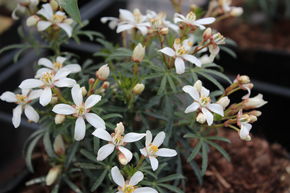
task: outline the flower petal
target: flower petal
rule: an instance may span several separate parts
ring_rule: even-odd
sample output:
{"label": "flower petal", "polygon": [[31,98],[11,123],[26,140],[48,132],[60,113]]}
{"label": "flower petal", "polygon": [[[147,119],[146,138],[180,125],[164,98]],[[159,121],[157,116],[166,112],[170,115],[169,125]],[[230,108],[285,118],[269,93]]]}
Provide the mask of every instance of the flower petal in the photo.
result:
{"label": "flower petal", "polygon": [[73,87],[76,83],[77,82],[73,79],[69,78],[63,78],[59,80],[55,82],[54,81],[54,85],[58,87]]}
{"label": "flower petal", "polygon": [[61,63],[59,64],[63,64],[65,62],[66,58],[64,57],[59,56],[56,58],[56,62]]}
{"label": "flower petal", "polygon": [[54,112],[58,114],[66,115],[70,115],[74,113],[75,113],[75,108],[69,105],[65,104],[58,104],[54,106],[52,110]]}
{"label": "flower petal", "polygon": [[209,104],[208,103],[207,108],[213,112],[218,114],[222,116],[224,116],[224,112],[223,107],[219,104]]}
{"label": "flower petal", "polygon": [[76,64],[70,64],[63,67],[63,69],[70,71],[72,73],[76,73],[81,71],[81,69],[80,65]]}
{"label": "flower petal", "polygon": [[201,97],[208,97],[210,93],[210,91],[204,87],[201,87],[200,93]]}
{"label": "flower petal", "polygon": [[51,22],[47,21],[39,21],[37,24],[37,30],[39,31],[43,31],[50,27],[52,24]]}
{"label": "flower petal", "polygon": [[185,71],[185,64],[182,58],[178,57],[175,59],[175,65],[176,73],[179,74],[183,74]]}
{"label": "flower petal", "polygon": [[1,100],[7,102],[12,103],[17,101],[16,96],[13,92],[7,91],[3,93],[2,94],[0,97]]}
{"label": "flower petal", "polygon": [[85,137],[86,129],[85,121],[84,121],[83,117],[78,117],[75,124],[74,139],[78,141],[82,140]]}
{"label": "flower petal", "polygon": [[40,96],[40,100],[39,101],[42,106],[44,106],[48,105],[51,101],[52,97],[52,93],[51,88],[47,87],[45,88],[44,88]]}
{"label": "flower petal", "polygon": [[52,70],[48,68],[41,68],[37,70],[34,77],[38,79],[39,78],[41,77],[43,73],[47,72],[51,72]]}
{"label": "flower petal", "polygon": [[72,35],[73,28],[68,24],[64,23],[60,23],[56,25],[58,26],[65,31],[68,36],[69,37],[73,36]]}
{"label": "flower petal", "polygon": [[144,174],[142,172],[138,171],[135,173],[134,174],[131,178],[129,182],[129,185],[136,186],[139,182],[143,180],[144,176]]}
{"label": "flower petal", "polygon": [[158,193],[155,189],[148,187],[140,187],[142,188],[138,188],[133,192],[136,193]]}
{"label": "flower petal", "polygon": [[177,154],[176,150],[166,148],[162,148],[158,150],[155,155],[163,157],[173,157],[177,155]]}
{"label": "flower petal", "polygon": [[121,16],[119,16],[121,20],[129,21],[134,22],[135,22],[135,18],[133,14],[128,10],[124,9],[119,9],[119,15]]}
{"label": "flower petal", "polygon": [[24,112],[26,116],[29,121],[32,121],[36,123],[39,121],[39,115],[31,105],[25,105],[24,110]]}
{"label": "flower petal", "polygon": [[122,25],[118,25],[116,32],[119,33],[124,31],[129,30],[135,27],[131,24],[120,24]]}
{"label": "flower petal", "polygon": [[150,163],[153,171],[157,170],[159,164],[158,160],[154,157],[153,156],[149,156]]}
{"label": "flower petal", "polygon": [[118,167],[116,166],[112,168],[111,171],[111,175],[113,179],[113,180],[118,186],[123,187],[125,185],[125,181],[124,178],[121,173]]}
{"label": "flower petal", "polygon": [[95,130],[92,134],[93,135],[96,137],[97,137],[106,141],[111,141],[113,140],[111,135],[104,129],[99,128]]}
{"label": "flower petal", "polygon": [[103,119],[97,115],[93,113],[86,113],[85,116],[86,120],[94,127],[97,129],[99,128],[103,129],[107,128],[105,126],[105,123]]}
{"label": "flower petal", "polygon": [[29,100],[33,100],[39,98],[41,95],[43,91],[42,89],[36,89],[38,90],[33,90],[29,93],[28,98]]}
{"label": "flower petal", "polygon": [[161,49],[158,51],[162,52],[162,53],[172,57],[175,56],[175,52],[172,48],[166,47]]}
{"label": "flower petal", "polygon": [[200,107],[199,103],[195,102],[193,103],[189,106],[186,108],[185,113],[190,113],[195,111]]}
{"label": "flower petal", "polygon": [[15,128],[18,128],[20,124],[21,120],[22,109],[22,105],[20,105],[16,106],[13,110],[13,113],[12,122]]}
{"label": "flower petal", "polygon": [[252,127],[252,125],[248,123],[241,123],[241,130],[239,132],[240,138],[244,140],[249,140],[251,139],[249,135],[249,133]]}
{"label": "flower petal", "polygon": [[152,134],[150,130],[147,130],[146,132],[146,136],[145,145],[148,146],[152,143]]}
{"label": "flower petal", "polygon": [[142,134],[136,133],[131,132],[131,133],[126,134],[123,139],[124,142],[128,143],[135,142],[141,140],[145,135],[146,137],[146,134]]}
{"label": "flower petal", "polygon": [[147,34],[148,30],[146,26],[137,25],[137,29],[140,31],[143,36],[145,36]]}
{"label": "flower petal", "polygon": [[198,101],[200,99],[199,94],[197,90],[197,89],[192,86],[188,85],[185,86],[181,89],[186,93],[190,95],[194,100]]}
{"label": "flower petal", "polygon": [[63,78],[67,78],[65,77],[71,73],[67,70],[62,68],[63,69],[58,70],[53,79],[56,80],[62,79]]}
{"label": "flower petal", "polygon": [[154,139],[152,143],[154,145],[158,147],[163,143],[166,135],[165,136],[165,132],[162,131],[161,133],[160,131]]}
{"label": "flower petal", "polygon": [[97,157],[97,161],[102,161],[108,157],[114,150],[115,149],[115,145],[111,144],[107,144],[103,146],[98,150]]}
{"label": "flower petal", "polygon": [[82,90],[81,89],[79,85],[77,83],[76,86],[75,84],[71,90],[72,100],[73,98],[74,103],[78,106],[80,106],[83,102]]}
{"label": "flower petal", "polygon": [[212,125],[213,121],[213,117],[212,113],[207,110],[206,108],[202,108],[202,112],[204,115],[206,119],[209,126]]}
{"label": "flower petal", "polygon": [[196,20],[195,23],[202,25],[210,24],[215,22],[216,19],[213,17],[206,17],[208,18],[204,18]]}
{"label": "flower petal", "polygon": [[102,97],[99,95],[91,95],[86,99],[85,104],[85,106],[86,108],[90,108],[97,104],[101,99]]}
{"label": "flower petal", "polygon": [[199,67],[201,67],[202,64],[201,63],[199,59],[192,55],[190,55],[186,54],[182,56],[184,59],[194,64]]}
{"label": "flower petal", "polygon": [[19,84],[19,88],[24,89],[28,89],[40,87],[44,85],[44,84],[41,80],[35,79],[27,79],[23,81],[22,81],[20,85]]}
{"label": "flower petal", "polygon": [[45,58],[40,58],[38,62],[38,65],[41,65],[51,69],[52,67],[53,69],[53,64],[52,63],[49,59]]}
{"label": "flower petal", "polygon": [[148,154],[146,148],[141,148],[143,149],[140,149],[141,154],[146,157],[148,156]]}
{"label": "flower petal", "polygon": [[40,15],[41,15],[47,19],[48,20],[50,20],[53,16],[53,11],[51,5],[48,3],[47,3],[43,5],[41,9],[36,13]]}
{"label": "flower petal", "polygon": [[122,146],[120,146],[117,148],[121,151],[119,152],[122,152],[128,161],[129,162],[130,162],[133,156],[132,152],[126,148]]}

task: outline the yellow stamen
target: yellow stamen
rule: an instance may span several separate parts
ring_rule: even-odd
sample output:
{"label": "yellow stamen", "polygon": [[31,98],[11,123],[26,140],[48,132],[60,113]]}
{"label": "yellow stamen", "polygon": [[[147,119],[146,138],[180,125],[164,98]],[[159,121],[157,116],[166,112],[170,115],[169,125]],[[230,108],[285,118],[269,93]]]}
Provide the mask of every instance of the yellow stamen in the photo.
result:
{"label": "yellow stamen", "polygon": [[201,97],[200,102],[201,100],[201,105],[206,105],[210,103],[211,101],[210,97]]}
{"label": "yellow stamen", "polygon": [[77,116],[81,116],[85,114],[86,113],[86,109],[85,109],[84,105],[81,105],[76,107],[76,112]]}
{"label": "yellow stamen", "polygon": [[133,193],[136,189],[136,187],[131,185],[126,185],[122,188],[122,192],[127,193]]}
{"label": "yellow stamen", "polygon": [[53,65],[54,69],[59,70],[61,68],[62,68],[63,65],[62,64],[58,62],[54,62]]}
{"label": "yellow stamen", "polygon": [[52,83],[53,76],[54,76],[52,72],[45,72],[40,79],[41,80],[47,85],[51,85]]}
{"label": "yellow stamen", "polygon": [[158,146],[151,144],[150,143],[149,149],[149,153],[154,154],[158,151]]}
{"label": "yellow stamen", "polygon": [[186,16],[187,19],[191,21],[195,21],[196,20],[196,16],[194,12],[189,12]]}
{"label": "yellow stamen", "polygon": [[60,23],[64,21],[66,18],[66,16],[64,15],[60,15],[57,14],[53,15],[53,16],[52,20],[56,23]]}
{"label": "yellow stamen", "polygon": [[27,97],[23,95],[19,94],[16,94],[17,103],[20,104],[25,104],[27,101]]}

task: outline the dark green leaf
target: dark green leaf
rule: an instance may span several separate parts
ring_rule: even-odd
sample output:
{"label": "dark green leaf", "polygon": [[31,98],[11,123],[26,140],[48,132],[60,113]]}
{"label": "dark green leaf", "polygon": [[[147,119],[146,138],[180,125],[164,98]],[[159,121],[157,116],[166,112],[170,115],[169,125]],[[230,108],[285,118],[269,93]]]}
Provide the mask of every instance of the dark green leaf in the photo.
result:
{"label": "dark green leaf", "polygon": [[108,172],[109,171],[105,170],[100,174],[102,175],[97,176],[96,182],[94,183],[90,190],[92,192],[96,190],[101,184],[107,175]]}
{"label": "dark green leaf", "polygon": [[58,0],[59,4],[72,18],[74,20],[79,23],[81,23],[81,17],[78,5],[78,1],[76,0]]}

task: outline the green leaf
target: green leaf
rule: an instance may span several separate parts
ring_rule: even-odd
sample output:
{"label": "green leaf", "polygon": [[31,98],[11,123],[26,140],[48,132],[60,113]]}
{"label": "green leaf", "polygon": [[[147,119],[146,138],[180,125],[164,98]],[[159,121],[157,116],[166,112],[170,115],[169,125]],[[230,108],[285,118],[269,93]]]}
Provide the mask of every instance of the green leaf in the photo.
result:
{"label": "green leaf", "polygon": [[167,189],[173,192],[178,193],[184,193],[182,190],[175,186],[167,184],[158,184],[158,185]]}
{"label": "green leaf", "polygon": [[165,89],[167,81],[167,77],[166,76],[162,76],[164,77],[162,78],[160,87],[158,91],[158,95],[161,95]]}
{"label": "green leaf", "polygon": [[44,135],[43,140],[43,142],[45,149],[47,153],[50,158],[56,157],[55,153],[54,152],[52,144],[50,138],[50,134],[49,130],[47,130]]}
{"label": "green leaf", "polygon": [[208,163],[208,147],[206,143],[202,143],[202,164],[201,171],[202,175],[204,175],[207,169]]}
{"label": "green leaf", "polygon": [[200,151],[202,144],[201,140],[194,148],[190,155],[187,159],[188,162],[192,161]]}
{"label": "green leaf", "polygon": [[214,147],[216,149],[229,161],[231,160],[230,156],[229,155],[222,147],[215,143],[211,141],[207,141],[207,143]]}
{"label": "green leaf", "polygon": [[232,142],[228,139],[223,137],[217,136],[210,136],[205,138],[208,140],[216,140],[225,142],[230,143]]}
{"label": "green leaf", "polygon": [[65,168],[68,168],[73,159],[74,158],[79,146],[79,142],[75,142],[72,146],[68,153],[68,156],[65,163]]}
{"label": "green leaf", "polygon": [[170,75],[168,75],[167,78],[170,86],[172,90],[172,91],[176,93],[177,90],[175,84]]}
{"label": "green leaf", "polygon": [[95,164],[91,163],[89,163],[78,162],[74,164],[74,165],[83,169],[98,169],[101,167]]}
{"label": "green leaf", "polygon": [[96,155],[95,155],[88,151],[84,149],[82,149],[81,148],[80,153],[88,159],[94,162],[97,162]]}
{"label": "green leaf", "polygon": [[98,176],[95,183],[93,185],[90,190],[92,192],[96,190],[101,184],[107,175],[108,171],[106,170],[105,170],[101,173],[102,174]]}
{"label": "green leaf", "polygon": [[43,135],[38,135],[40,136],[35,137],[30,143],[28,146],[26,153],[25,159],[27,167],[28,168],[30,172],[34,172],[34,171],[32,163],[32,153],[37,143],[40,139],[42,136]]}
{"label": "green leaf", "polygon": [[81,17],[78,5],[78,1],[76,0],[58,0],[58,2],[61,8],[62,7],[70,16],[70,17],[78,23],[80,24],[81,22]]}
{"label": "green leaf", "polygon": [[64,178],[63,178],[67,185],[76,193],[82,193],[82,192],[78,186],[71,181],[65,176]]}
{"label": "green leaf", "polygon": [[185,177],[183,175],[179,174],[172,174],[174,175],[170,175],[159,179],[158,182],[161,183],[170,181],[178,179],[182,179]]}
{"label": "green leaf", "polygon": [[56,184],[55,184],[51,192],[52,193],[58,193],[59,192],[60,184],[58,183]]}
{"label": "green leaf", "polygon": [[223,91],[224,89],[222,85],[215,79],[211,76],[203,72],[197,72],[197,73],[207,79],[214,84],[221,90]]}

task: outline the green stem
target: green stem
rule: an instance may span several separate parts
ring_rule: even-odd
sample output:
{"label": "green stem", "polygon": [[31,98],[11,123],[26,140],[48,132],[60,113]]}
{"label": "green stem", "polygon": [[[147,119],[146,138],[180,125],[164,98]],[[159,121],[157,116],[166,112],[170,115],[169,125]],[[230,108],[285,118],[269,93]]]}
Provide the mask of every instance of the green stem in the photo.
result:
{"label": "green stem", "polygon": [[140,170],[138,169],[142,166],[144,159],[145,161],[145,157],[142,155],[137,164],[136,169],[136,170]]}
{"label": "green stem", "polygon": [[57,96],[60,101],[64,103],[70,103],[66,101],[61,92],[58,88],[52,88],[53,93]]}

